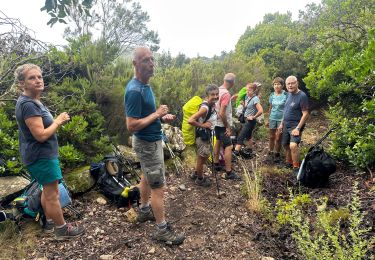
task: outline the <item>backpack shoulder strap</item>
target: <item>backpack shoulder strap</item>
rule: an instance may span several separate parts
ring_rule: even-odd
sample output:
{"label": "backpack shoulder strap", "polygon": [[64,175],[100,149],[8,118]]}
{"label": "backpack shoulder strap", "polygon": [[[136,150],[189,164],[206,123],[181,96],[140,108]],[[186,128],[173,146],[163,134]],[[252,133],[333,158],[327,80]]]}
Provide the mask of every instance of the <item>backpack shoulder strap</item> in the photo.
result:
{"label": "backpack shoulder strap", "polygon": [[208,111],[205,118],[203,122],[204,123],[210,118],[213,113],[213,106],[210,106],[207,101],[203,101],[199,107],[200,108],[203,104],[207,105],[208,109]]}

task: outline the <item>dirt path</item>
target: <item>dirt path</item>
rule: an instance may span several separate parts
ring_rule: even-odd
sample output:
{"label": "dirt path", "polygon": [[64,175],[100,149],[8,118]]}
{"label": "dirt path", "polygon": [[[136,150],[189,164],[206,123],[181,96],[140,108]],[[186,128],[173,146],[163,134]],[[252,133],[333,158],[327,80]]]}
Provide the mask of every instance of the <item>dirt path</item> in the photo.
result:
{"label": "dirt path", "polygon": [[[82,198],[78,199],[79,207],[85,217],[81,222],[87,229],[86,234],[80,239],[64,242],[55,242],[50,238],[42,237],[37,256],[45,256],[49,259],[58,258],[80,258],[85,259],[90,258],[97,259],[102,255],[111,255],[116,259],[260,259],[260,254],[256,251],[256,246],[252,240],[254,236],[248,228],[252,221],[252,215],[244,208],[245,200],[239,191],[241,182],[230,181],[219,179],[220,189],[226,193],[220,200],[216,195],[216,186],[214,185],[209,188],[198,187],[186,176],[178,178],[171,176],[168,180],[168,187],[166,197],[166,206],[168,214],[168,219],[176,229],[183,231],[187,237],[184,243],[180,246],[167,246],[153,241],[148,237],[154,230],[153,223],[134,224],[127,222],[123,210],[110,205],[100,205],[88,194]],[[186,187],[186,191],[182,191],[177,187],[183,183]]]}
{"label": "dirt path", "polygon": [[[252,213],[245,207],[246,199],[241,193],[242,182],[229,181],[219,178],[220,188],[226,194],[221,198],[217,198],[215,182],[213,177],[213,185],[209,188],[198,187],[186,176],[178,177],[171,173],[167,180],[168,186],[165,200],[167,209],[168,219],[176,229],[185,233],[187,238],[182,245],[170,247],[150,240],[150,235],[155,228],[153,223],[134,224],[126,221],[125,210],[117,208],[109,204],[101,205],[96,202],[97,194],[92,192],[76,200],[76,206],[84,216],[80,222],[84,225],[87,231],[85,235],[78,239],[70,241],[58,242],[44,235],[40,235],[40,242],[35,252],[31,254],[31,258],[45,257],[49,259],[100,259],[134,259],[260,259],[267,256],[279,259],[299,259],[296,248],[288,232],[281,230],[277,232],[272,230],[262,216]],[[330,188],[310,190],[312,189],[300,188],[302,192],[309,193],[312,197],[328,196],[332,205],[346,205],[349,200],[352,182],[362,178],[349,169],[342,169],[339,163],[339,170],[332,178]],[[295,177],[290,174],[277,175],[272,173],[272,167],[264,167],[264,178],[262,189],[262,195],[273,205],[279,194],[288,195],[287,187],[297,187]],[[327,131],[327,124],[321,115],[311,118],[303,138],[304,142],[303,147],[309,147]],[[266,141],[256,143],[257,161],[262,163],[266,153]],[[186,187],[185,192],[178,188],[183,183]],[[361,196],[366,197],[366,189]],[[372,221],[375,219],[372,213]],[[108,254],[108,258],[103,257]]]}

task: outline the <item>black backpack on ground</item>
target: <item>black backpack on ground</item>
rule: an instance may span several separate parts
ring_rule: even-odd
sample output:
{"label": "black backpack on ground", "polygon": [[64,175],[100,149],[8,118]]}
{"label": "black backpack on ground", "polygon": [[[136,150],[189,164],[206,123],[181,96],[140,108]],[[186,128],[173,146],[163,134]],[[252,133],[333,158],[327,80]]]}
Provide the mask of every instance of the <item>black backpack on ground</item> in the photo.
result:
{"label": "black backpack on ground", "polygon": [[312,147],[309,150],[301,164],[297,179],[303,186],[314,188],[319,187],[323,187],[327,185],[329,181],[329,176],[336,171],[336,163],[334,159],[320,146],[321,142],[335,129],[331,129]]}
{"label": "black backpack on ground", "polygon": [[102,194],[112,201],[117,207],[130,207],[134,204],[138,204],[140,197],[140,193],[139,188],[131,185],[130,181],[125,178],[122,168],[123,168],[116,156],[106,156],[102,162],[98,164],[93,164],[90,171],[92,175],[97,181],[98,186]]}

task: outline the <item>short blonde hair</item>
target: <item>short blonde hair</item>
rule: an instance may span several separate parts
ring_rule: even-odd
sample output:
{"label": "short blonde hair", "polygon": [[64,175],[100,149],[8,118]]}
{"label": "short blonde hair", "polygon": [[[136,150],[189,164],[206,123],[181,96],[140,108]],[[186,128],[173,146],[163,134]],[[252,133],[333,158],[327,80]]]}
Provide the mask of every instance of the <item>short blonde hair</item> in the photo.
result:
{"label": "short blonde hair", "polygon": [[226,75],[225,73],[224,80],[225,81],[234,82],[236,77],[234,73],[227,73]]}
{"label": "short blonde hair", "polygon": [[24,81],[25,80],[25,76],[26,72],[32,69],[36,69],[40,71],[42,74],[42,72],[41,68],[37,65],[29,63],[28,64],[24,64],[16,68],[15,72],[14,73],[14,84],[18,86],[20,81]]}

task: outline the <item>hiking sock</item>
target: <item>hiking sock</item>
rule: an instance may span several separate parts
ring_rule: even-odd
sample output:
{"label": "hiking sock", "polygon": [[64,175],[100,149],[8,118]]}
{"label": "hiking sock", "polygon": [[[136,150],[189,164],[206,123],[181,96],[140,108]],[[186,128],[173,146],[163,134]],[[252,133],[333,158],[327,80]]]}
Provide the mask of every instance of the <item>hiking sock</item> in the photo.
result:
{"label": "hiking sock", "polygon": [[53,222],[53,220],[51,219],[46,219],[46,221],[47,223],[52,224]]}
{"label": "hiking sock", "polygon": [[57,229],[61,229],[65,227],[66,225],[66,223],[62,224],[64,225],[56,226]]}
{"label": "hiking sock", "polygon": [[143,204],[140,208],[140,211],[144,213],[148,213],[151,209],[151,207],[149,203],[148,203],[144,205]]}
{"label": "hiking sock", "polygon": [[156,224],[158,229],[161,230],[163,230],[167,228],[167,224],[166,220],[163,220],[161,223],[157,224]]}
{"label": "hiking sock", "polygon": [[293,168],[299,168],[300,167],[300,163],[298,162],[293,162]]}

